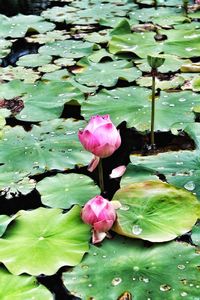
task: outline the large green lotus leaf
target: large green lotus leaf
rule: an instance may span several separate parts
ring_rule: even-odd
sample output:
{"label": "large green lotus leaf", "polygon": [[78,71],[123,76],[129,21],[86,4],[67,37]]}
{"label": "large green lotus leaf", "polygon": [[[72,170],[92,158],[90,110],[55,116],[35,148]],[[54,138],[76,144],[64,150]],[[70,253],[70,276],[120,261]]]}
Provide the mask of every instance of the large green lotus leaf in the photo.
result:
{"label": "large green lotus leaf", "polygon": [[[163,49],[163,45],[158,43],[157,44],[154,38],[155,34],[156,33],[150,32],[143,32],[141,33],[126,34],[120,35],[113,35],[111,40],[109,42],[109,51],[114,54],[118,53],[129,52],[133,53],[142,58],[146,58],[148,54],[149,55],[154,55],[160,53]],[[176,53],[175,51],[173,54]]]}
{"label": "large green lotus leaf", "polygon": [[119,201],[123,206],[117,210],[117,220],[114,225],[113,230],[120,234],[134,238],[138,238],[151,241],[152,242],[162,242],[171,240],[189,231],[195,223],[200,215],[200,205],[195,196],[183,189],[177,188],[166,183],[155,181],[146,181],[127,185],[118,190],[113,199],[115,201]]}
{"label": "large green lotus leaf", "polygon": [[193,227],[191,237],[194,244],[200,247],[200,224],[198,224]]}
{"label": "large green lotus leaf", "polygon": [[90,230],[89,226],[83,223],[80,217],[80,206],[75,206],[67,213],[63,214],[61,209],[54,209],[40,208],[30,211],[22,211],[18,212],[18,217],[14,222],[12,226],[8,227],[4,235],[0,240],[0,261],[6,266],[9,271],[15,275],[26,273],[33,275],[38,275],[42,274],[51,275],[55,273],[60,267],[68,265],[69,266],[75,266],[80,262],[85,252],[88,251],[88,241],[90,237]]}
{"label": "large green lotus leaf", "polygon": [[78,89],[68,82],[54,82],[40,82],[34,85],[30,85],[26,95],[24,95],[23,100],[25,102],[25,106],[23,110],[17,115],[17,119],[25,121],[35,122],[39,121],[50,120],[61,116],[63,109],[65,104],[73,100],[78,100],[80,104],[83,101],[84,97],[83,93]]}
{"label": "large green lotus leaf", "polygon": [[[6,83],[2,83],[0,86],[0,98],[11,99],[15,97],[20,96],[26,93],[27,91],[31,86],[30,84],[26,84],[23,82],[19,80],[11,80],[10,82]],[[7,68],[3,69],[4,70]],[[9,68],[8,71],[9,73]]]}
{"label": "large green lotus leaf", "polygon": [[[127,121],[130,127],[135,127],[140,131],[150,130],[150,120],[151,102],[150,98],[151,91],[147,89],[136,87],[129,87],[127,88],[120,88],[109,90],[104,89],[94,96],[90,96],[81,106],[83,116],[88,120],[91,115],[97,114],[101,114],[100,115],[109,113],[113,122],[117,125],[124,120]],[[199,95],[194,93],[184,91],[183,92],[170,93],[162,92],[160,96],[156,101],[155,130],[168,131],[172,124],[176,122],[193,122],[195,118],[193,111],[192,112],[194,106],[199,104]]]}
{"label": "large green lotus leaf", "polygon": [[5,168],[9,171],[10,170],[22,173],[23,172],[27,172],[31,174],[43,173],[46,170],[50,170],[54,169],[63,170],[70,168],[74,168],[75,165],[86,165],[90,162],[92,155],[83,149],[78,139],[77,133],[78,129],[85,127],[86,123],[83,121],[76,122],[72,120],[56,119],[52,121],[41,122],[41,126],[33,126],[31,132],[26,132],[20,125],[13,128],[5,127],[3,131],[4,139],[0,141],[0,163],[4,163]]}
{"label": "large green lotus leaf", "polygon": [[81,57],[90,55],[93,51],[93,43],[86,42],[74,40],[65,40],[63,41],[58,41],[50,43],[48,43],[45,45],[40,47],[39,49],[39,53],[47,55],[51,55],[56,56],[70,58],[81,58]]}
{"label": "large green lotus leaf", "polygon": [[0,25],[1,23],[0,30],[0,37],[12,37],[14,38],[19,37],[23,37],[26,35],[27,31],[35,31],[41,33],[43,33],[54,29],[55,28],[55,24],[48,22],[45,21],[43,17],[32,15],[26,15],[18,14],[17,16],[11,17],[9,18],[3,15],[0,15]]}
{"label": "large green lotus leaf", "polygon": [[10,217],[6,215],[0,215],[0,237],[3,235],[7,228],[7,227],[10,223],[10,222],[16,218],[16,215],[15,215],[11,217]]}
{"label": "large green lotus leaf", "polygon": [[94,52],[94,53],[89,56],[88,57],[89,60],[96,63],[100,62],[103,58],[109,58],[113,60],[115,59],[115,56],[111,54],[104,49],[101,49]]}
{"label": "large green lotus leaf", "polygon": [[[1,69],[0,78],[1,80],[6,81],[21,80],[25,82],[26,83],[33,83],[40,78],[40,76],[38,72],[32,69],[25,68],[20,66],[16,67],[11,66],[7,66],[7,67]],[[0,89],[1,91],[1,86]]]}
{"label": "large green lotus leaf", "polygon": [[10,53],[12,44],[12,42],[4,39],[2,38],[0,38],[0,58],[2,58]]}
{"label": "large green lotus leaf", "polygon": [[36,188],[39,192],[41,196],[41,200],[43,204],[51,207],[62,208],[66,209],[70,207],[75,204],[84,205],[87,201],[100,193],[98,186],[93,184],[95,183],[88,177],[84,175],[76,174],[59,174],[53,177],[48,177],[44,179],[38,183]]}
{"label": "large green lotus leaf", "polygon": [[63,274],[65,286],[70,290],[72,294],[85,299],[109,300],[118,299],[137,299],[135,300],[150,299],[156,300],[163,299],[168,300],[185,298],[190,300],[199,299],[199,282],[200,278],[198,270],[199,256],[195,251],[195,247],[183,243],[173,242],[167,243],[146,248],[142,243],[128,239],[116,238],[111,241],[105,241],[101,247],[96,247],[92,246],[89,253],[84,258],[80,265],[76,266],[71,272],[67,272]]}
{"label": "large green lotus leaf", "polygon": [[188,190],[196,194],[200,200],[200,187],[199,183],[200,177],[200,151],[180,151],[178,152],[174,152],[159,154],[155,156],[148,157],[148,162],[146,158],[142,159],[136,159],[132,157],[131,158],[132,163],[149,169],[152,171],[165,175],[167,181],[172,184],[179,187],[183,187]]}
{"label": "large green lotus leaf", "polygon": [[34,277],[31,277],[27,275],[24,275],[18,276],[10,274],[7,270],[1,268],[0,271],[0,275],[1,279],[0,284],[0,299],[3,300],[10,300],[8,299],[17,300],[28,300],[32,299],[43,300],[53,300],[53,296],[43,285],[39,285]]}
{"label": "large green lotus leaf", "polygon": [[[122,60],[118,60],[120,61],[115,61],[103,63],[88,63],[88,64],[84,66],[84,68],[81,73],[78,73],[75,78],[79,83],[84,84],[88,86],[97,86],[101,85],[106,87],[110,87],[115,85],[117,83],[118,79],[122,79],[131,82],[133,81],[141,75],[141,72],[134,67],[133,67],[132,63]],[[81,66],[81,62],[78,64]]]}
{"label": "large green lotus leaf", "polygon": [[51,62],[52,58],[52,57],[48,55],[34,54],[28,54],[30,55],[21,56],[17,62],[18,67],[19,66],[30,67],[34,68],[37,67],[42,66]]}

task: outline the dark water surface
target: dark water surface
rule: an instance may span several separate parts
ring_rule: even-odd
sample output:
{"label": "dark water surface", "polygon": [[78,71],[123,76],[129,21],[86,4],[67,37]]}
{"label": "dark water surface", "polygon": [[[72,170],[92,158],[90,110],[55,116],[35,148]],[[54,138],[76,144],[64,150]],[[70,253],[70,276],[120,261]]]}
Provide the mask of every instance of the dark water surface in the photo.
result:
{"label": "dark water surface", "polygon": [[0,14],[4,14],[8,16],[13,16],[19,13],[26,14],[34,14],[39,15],[41,12],[49,7],[52,1],[50,0],[0,0]]}

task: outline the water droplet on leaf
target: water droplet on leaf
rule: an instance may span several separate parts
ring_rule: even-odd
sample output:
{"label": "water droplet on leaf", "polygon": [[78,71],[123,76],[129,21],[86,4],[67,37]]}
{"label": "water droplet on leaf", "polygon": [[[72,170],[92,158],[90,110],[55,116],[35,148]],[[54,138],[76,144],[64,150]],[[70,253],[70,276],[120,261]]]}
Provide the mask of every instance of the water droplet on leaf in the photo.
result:
{"label": "water droplet on leaf", "polygon": [[122,281],[123,280],[119,277],[117,277],[112,280],[112,285],[115,286],[119,285]]}
{"label": "water droplet on leaf", "polygon": [[132,233],[136,235],[137,235],[141,234],[143,230],[142,229],[139,225],[134,225],[132,229]]}

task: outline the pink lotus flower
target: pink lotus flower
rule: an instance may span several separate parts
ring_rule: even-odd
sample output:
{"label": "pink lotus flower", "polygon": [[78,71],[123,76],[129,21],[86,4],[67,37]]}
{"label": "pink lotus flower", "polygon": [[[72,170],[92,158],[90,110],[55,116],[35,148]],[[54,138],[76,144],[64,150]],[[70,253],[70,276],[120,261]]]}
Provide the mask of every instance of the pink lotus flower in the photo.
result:
{"label": "pink lotus flower", "polygon": [[200,4],[200,0],[196,0],[196,2],[195,0],[196,4]]}
{"label": "pink lotus flower", "polygon": [[98,243],[102,241],[105,237],[107,235],[107,231],[111,228],[116,218],[116,214],[115,209],[111,202],[105,199],[101,196],[96,196],[87,202],[81,212],[81,217],[84,222],[92,226],[93,230],[93,240],[92,238],[93,243]]}
{"label": "pink lotus flower", "polygon": [[[80,130],[78,134],[79,139],[82,144],[86,150],[92,153],[97,157],[100,158],[104,158],[108,157],[114,153],[119,147],[121,144],[121,138],[119,132],[111,121],[109,115],[102,116],[96,115],[98,116],[92,116],[88,124],[84,130]],[[93,162],[97,165],[98,164],[97,159]]]}

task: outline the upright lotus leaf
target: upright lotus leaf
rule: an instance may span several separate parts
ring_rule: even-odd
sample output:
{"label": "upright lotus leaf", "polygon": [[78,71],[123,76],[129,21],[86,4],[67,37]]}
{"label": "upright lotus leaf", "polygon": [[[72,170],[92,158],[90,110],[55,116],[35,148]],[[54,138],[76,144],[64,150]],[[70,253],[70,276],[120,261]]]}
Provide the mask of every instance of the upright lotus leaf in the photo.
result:
{"label": "upright lotus leaf", "polygon": [[86,42],[74,40],[66,40],[62,41],[58,41],[50,43],[48,43],[45,45],[40,47],[38,52],[44,55],[48,55],[61,57],[72,58],[80,58],[84,56],[88,56],[88,55],[92,54],[94,45],[93,43]]}
{"label": "upright lotus leaf", "polygon": [[85,252],[88,251],[88,241],[90,237],[90,230],[89,226],[83,223],[80,217],[80,206],[75,206],[67,213],[63,214],[61,209],[54,209],[40,208],[30,211],[20,211],[12,226],[8,227],[4,236],[0,240],[0,260],[12,274],[17,275],[24,273],[27,273],[35,276],[40,274],[53,275],[61,266],[75,266],[80,262]]}
{"label": "upright lotus leaf", "polygon": [[18,67],[19,66],[30,67],[34,68],[37,67],[42,66],[51,62],[52,58],[52,57],[48,55],[34,54],[28,54],[30,55],[21,56],[17,62]]}
{"label": "upright lotus leaf", "polygon": [[0,30],[0,37],[9,37],[16,38],[23,37],[26,35],[27,31],[30,31],[42,33],[52,30],[55,28],[55,24],[48,22],[45,21],[42,17],[34,15],[25,15],[19,14],[17,15],[9,18],[3,15],[0,15],[0,21],[1,25]]}
{"label": "upright lotus leaf", "polygon": [[[101,115],[109,113],[113,122],[117,125],[124,120],[128,122],[128,126],[135,127],[140,131],[150,130],[150,109],[151,101],[150,90],[144,88],[134,87],[128,87],[126,88],[118,88],[110,90],[104,89],[94,96],[90,96],[81,106],[82,115],[87,119],[94,114],[99,114]],[[177,92],[171,93],[161,92],[160,97],[156,98],[155,130],[168,131],[175,122],[192,122],[195,120],[195,116],[193,112],[193,108],[200,103],[199,94],[185,91],[183,92]]]}
{"label": "upright lotus leaf", "polygon": [[199,223],[193,227],[191,237],[194,244],[200,247],[200,225]]}
{"label": "upright lotus leaf", "polygon": [[105,241],[101,247],[96,247],[92,246],[88,254],[84,258],[82,262],[71,271],[63,274],[65,286],[70,290],[72,294],[83,299],[113,300],[114,299],[163,299],[168,300],[185,298],[190,300],[199,299],[199,284],[200,278],[198,270],[199,256],[195,251],[195,247],[183,243],[173,242],[167,243],[146,248],[142,243],[128,239],[118,238],[116,236],[114,240]]}
{"label": "upright lotus leaf", "polygon": [[63,174],[58,174],[53,177],[48,177],[44,179],[38,183],[36,188],[39,192],[41,196],[41,200],[43,204],[51,207],[62,208],[69,208],[75,204],[84,205],[87,201],[100,193],[98,186],[93,184],[95,183],[88,177],[84,175],[70,173],[65,175]]}
{"label": "upright lotus leaf", "polygon": [[200,151],[179,151],[177,152],[173,152],[163,153],[147,157],[142,157],[142,158],[131,156],[131,160],[134,166],[136,164],[138,168],[142,167],[147,169],[155,174],[159,173],[164,175],[167,181],[168,182],[178,187],[181,187],[197,195],[198,199],[200,199],[200,187],[199,183],[200,177]]}
{"label": "upright lotus leaf", "polygon": [[17,119],[25,121],[34,122],[40,121],[51,120],[60,117],[64,108],[65,104],[71,102],[69,101],[78,100],[80,104],[84,99],[84,95],[78,88],[74,87],[71,83],[67,82],[59,82],[53,81],[55,82],[40,82],[34,85],[29,86],[25,94],[22,98],[25,104],[24,109],[17,115]]}
{"label": "upright lotus leaf", "polygon": [[134,238],[138,238],[151,241],[152,242],[162,242],[171,240],[189,231],[195,223],[200,215],[200,205],[195,196],[183,189],[180,189],[166,183],[155,181],[147,181],[143,182],[137,183],[127,185],[118,190],[113,199],[115,201],[119,201],[122,206],[117,211],[117,220],[114,225],[113,230],[120,234]]}
{"label": "upright lotus leaf", "polygon": [[0,140],[0,163],[4,163],[5,169],[22,173],[37,174],[42,173],[47,170],[57,169],[58,170],[65,170],[69,168],[74,168],[75,165],[86,165],[90,162],[92,155],[83,149],[78,139],[77,133],[78,129],[85,127],[85,122],[83,121],[76,122],[72,120],[55,119],[55,120],[47,122],[41,122],[41,126],[33,126],[31,132],[26,132],[20,125],[13,128],[5,127],[3,132],[4,136],[4,140]]}
{"label": "upright lotus leaf", "polygon": [[[106,87],[110,87],[115,85],[119,79],[125,80],[129,82],[133,81],[141,75],[141,72],[132,65],[133,64],[123,60],[108,62],[100,63],[93,63],[88,61],[88,65],[84,65],[84,67],[80,74],[79,72],[75,78],[79,83],[84,84],[88,86],[97,86],[101,85]],[[79,63],[80,67],[82,65],[80,61]]]}
{"label": "upright lotus leaf", "polygon": [[14,220],[17,216],[15,215],[11,217],[10,217],[6,215],[0,215],[0,237],[3,235],[6,230],[8,225],[13,221],[11,220]]}
{"label": "upright lotus leaf", "polygon": [[9,54],[11,50],[12,42],[7,40],[3,38],[0,38],[0,58],[2,58]]}
{"label": "upright lotus leaf", "polygon": [[2,300],[6,300],[10,299],[15,300],[28,300],[32,299],[43,300],[53,300],[53,295],[42,285],[38,284],[35,278],[27,275],[16,276],[11,274],[6,270],[2,268],[0,270],[0,275],[1,279],[0,284],[0,299]]}

